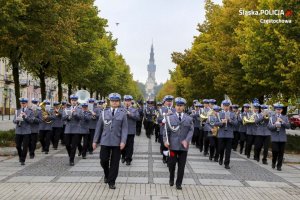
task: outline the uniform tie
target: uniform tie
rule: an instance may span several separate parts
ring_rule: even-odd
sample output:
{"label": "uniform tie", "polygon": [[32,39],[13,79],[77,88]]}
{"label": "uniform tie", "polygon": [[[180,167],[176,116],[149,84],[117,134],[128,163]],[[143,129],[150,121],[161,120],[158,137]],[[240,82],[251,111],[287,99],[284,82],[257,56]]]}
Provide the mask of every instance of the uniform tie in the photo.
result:
{"label": "uniform tie", "polygon": [[115,113],[115,109],[113,109],[112,114],[113,117]]}
{"label": "uniform tie", "polygon": [[181,113],[179,113],[179,121],[181,121]]}
{"label": "uniform tie", "polygon": [[22,109],[22,112],[26,111],[25,110],[24,106]]}

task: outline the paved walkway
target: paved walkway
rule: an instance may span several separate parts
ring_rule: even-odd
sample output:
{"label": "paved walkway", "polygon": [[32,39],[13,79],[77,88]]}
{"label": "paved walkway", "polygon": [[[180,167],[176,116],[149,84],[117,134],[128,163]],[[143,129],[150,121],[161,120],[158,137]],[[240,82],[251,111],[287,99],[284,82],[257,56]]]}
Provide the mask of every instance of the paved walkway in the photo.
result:
{"label": "paved walkway", "polygon": [[134,159],[130,167],[120,163],[120,170],[116,190],[109,190],[107,185],[103,184],[103,171],[100,166],[99,159],[99,148],[85,160],[77,157],[75,161],[75,166],[71,167],[68,164],[68,160],[65,148],[61,145],[57,151],[51,150],[48,155],[42,154],[38,149],[36,158],[32,160],[28,159],[25,166],[20,166],[17,157],[8,158],[6,157],[0,157],[0,199],[109,199],[141,199],[145,200],[150,199],[257,199],[300,199],[300,164],[285,164],[281,172],[272,169],[270,165],[264,165],[248,159],[244,156],[233,151],[230,165],[232,169],[228,170],[221,166],[217,163],[210,161],[194,147],[190,149],[187,162],[184,180],[183,190],[179,191],[168,185],[168,169],[162,162],[159,152],[159,144],[147,139],[144,135],[136,138]]}

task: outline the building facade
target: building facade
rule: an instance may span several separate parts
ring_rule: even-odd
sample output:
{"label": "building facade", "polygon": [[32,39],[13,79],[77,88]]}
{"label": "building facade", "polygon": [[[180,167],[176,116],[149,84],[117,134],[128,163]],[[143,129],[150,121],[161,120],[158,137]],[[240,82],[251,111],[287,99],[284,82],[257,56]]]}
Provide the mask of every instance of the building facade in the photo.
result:
{"label": "building facade", "polygon": [[150,57],[148,67],[147,65],[148,77],[145,86],[147,96],[149,97],[147,98],[153,98],[154,96],[154,89],[157,84],[156,81],[155,76],[156,68],[154,56],[154,48],[152,43],[151,48]]}

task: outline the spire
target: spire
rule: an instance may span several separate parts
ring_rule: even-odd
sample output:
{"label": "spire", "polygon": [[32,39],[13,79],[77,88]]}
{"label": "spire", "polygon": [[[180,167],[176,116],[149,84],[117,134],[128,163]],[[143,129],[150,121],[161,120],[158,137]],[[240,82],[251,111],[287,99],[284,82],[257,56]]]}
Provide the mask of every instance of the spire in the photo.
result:
{"label": "spire", "polygon": [[154,53],[153,40],[152,42],[150,55],[149,64],[153,64],[153,66],[155,62],[154,57]]}

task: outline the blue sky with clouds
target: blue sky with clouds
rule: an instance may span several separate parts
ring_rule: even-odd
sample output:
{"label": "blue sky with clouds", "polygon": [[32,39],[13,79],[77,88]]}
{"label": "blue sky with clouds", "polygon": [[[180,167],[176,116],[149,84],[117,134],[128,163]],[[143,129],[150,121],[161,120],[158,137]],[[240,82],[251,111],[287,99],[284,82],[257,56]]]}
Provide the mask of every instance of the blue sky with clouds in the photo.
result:
{"label": "blue sky with clouds", "polygon": [[[171,60],[171,52],[178,51],[182,52],[185,49],[190,48],[194,36],[198,34],[196,28],[198,23],[203,22],[205,15],[204,4],[204,0],[119,0],[96,0],[95,4],[100,10],[100,16],[109,20],[109,26],[107,30],[112,32],[114,36],[118,41],[117,51],[125,57],[127,63],[129,64],[135,80],[145,82],[147,78],[147,65],[149,61],[150,48],[153,39],[155,55],[155,61],[157,66],[156,79],[158,83],[165,82],[169,77],[168,71],[175,68],[175,64]],[[213,0],[217,3],[221,3],[221,0]]]}

